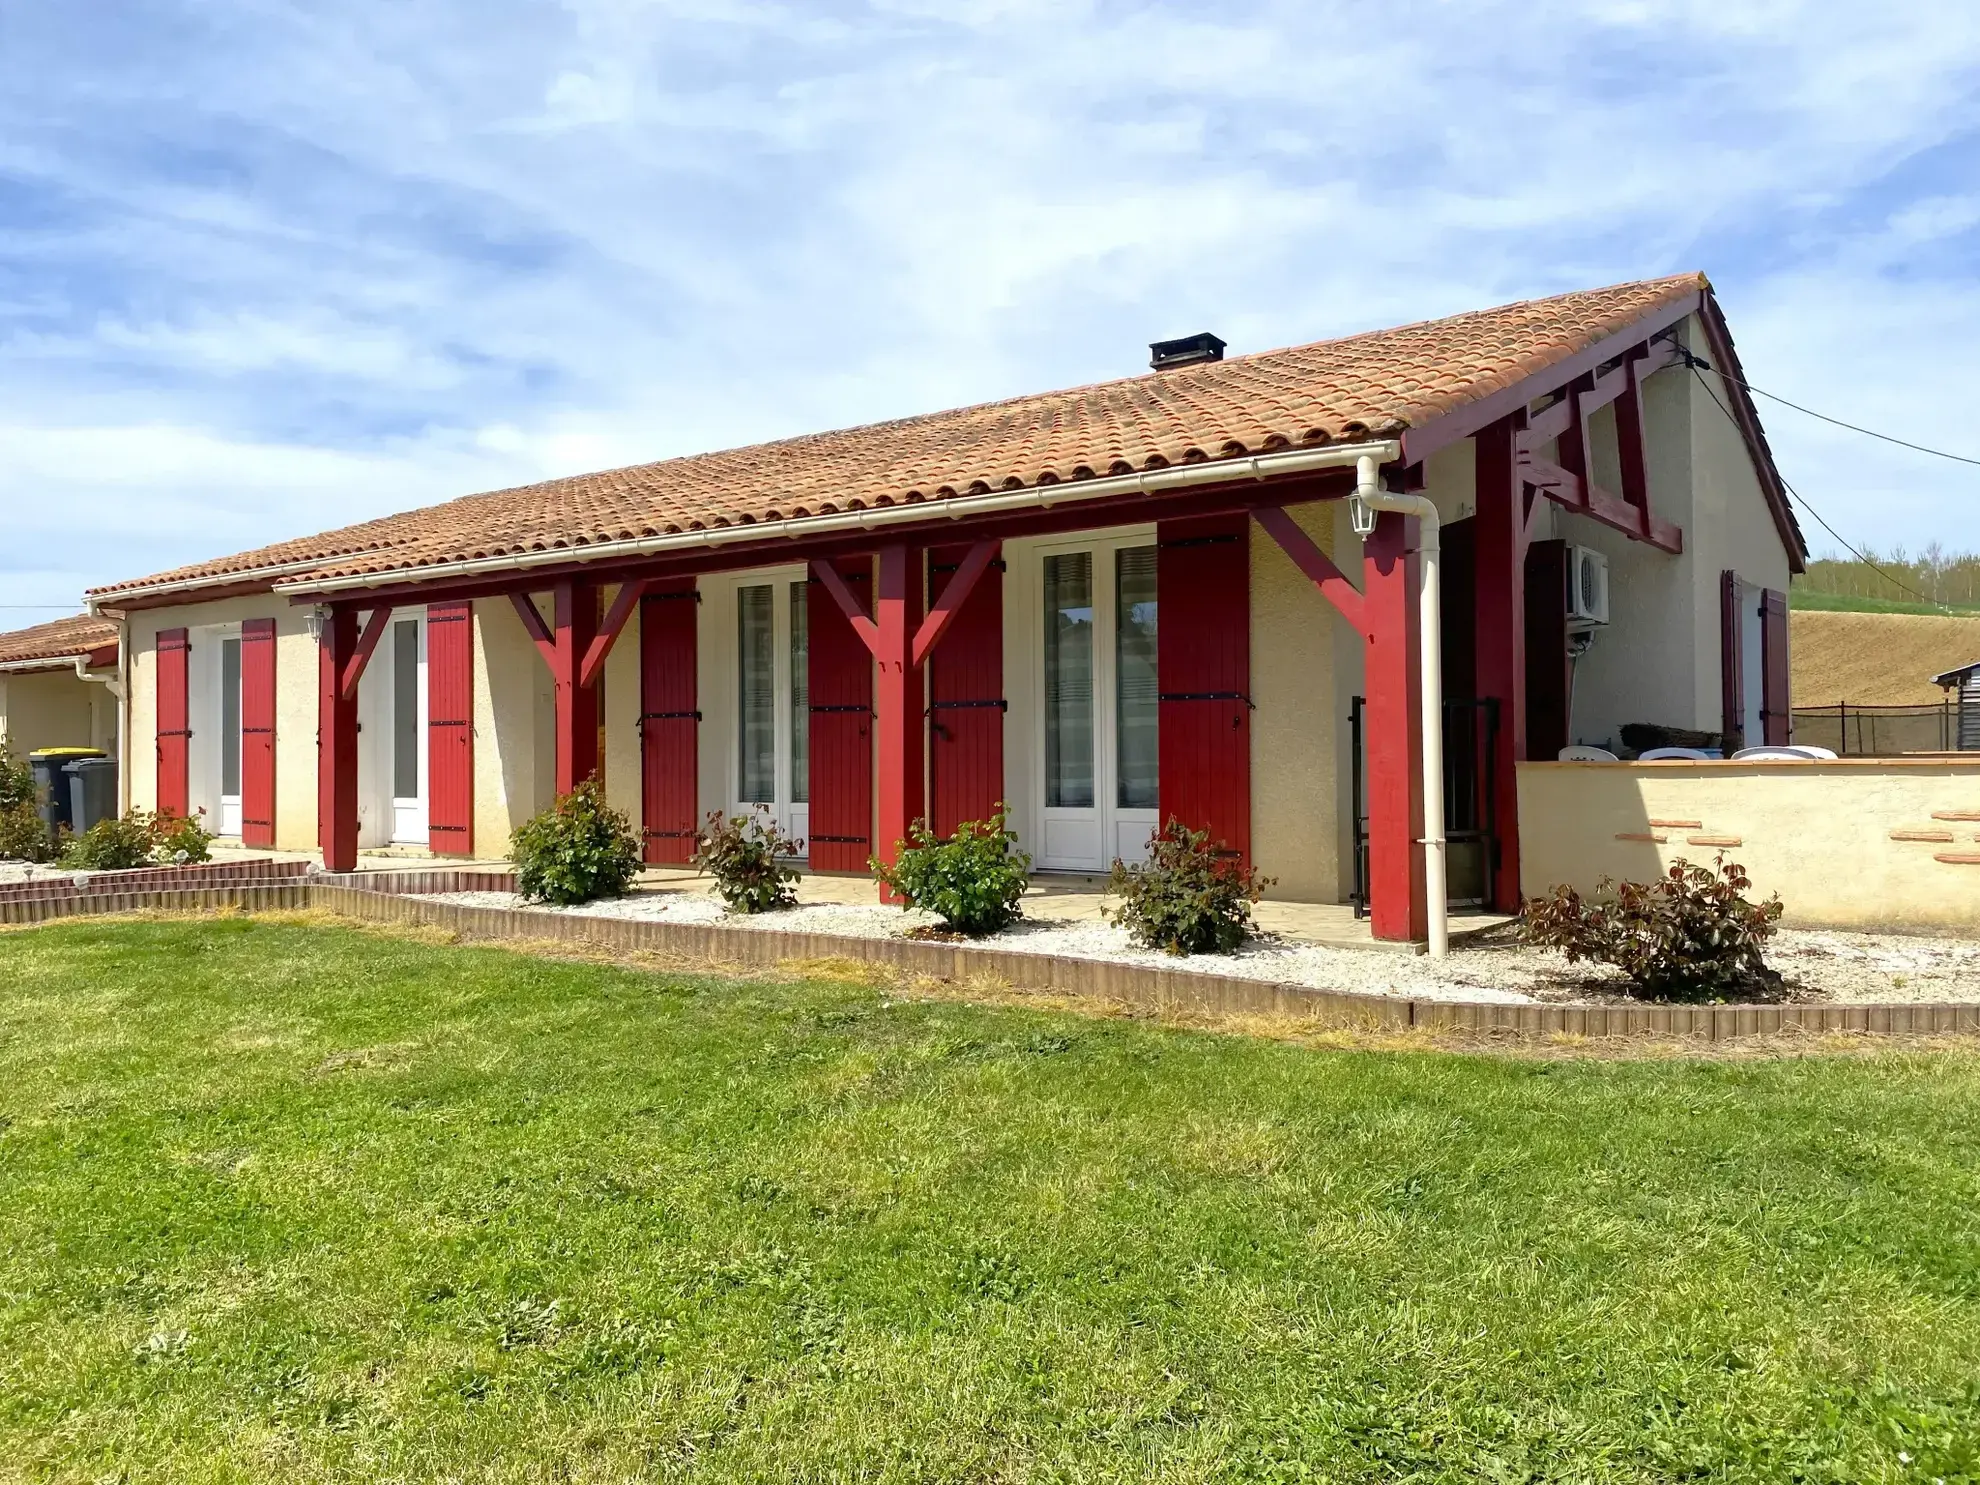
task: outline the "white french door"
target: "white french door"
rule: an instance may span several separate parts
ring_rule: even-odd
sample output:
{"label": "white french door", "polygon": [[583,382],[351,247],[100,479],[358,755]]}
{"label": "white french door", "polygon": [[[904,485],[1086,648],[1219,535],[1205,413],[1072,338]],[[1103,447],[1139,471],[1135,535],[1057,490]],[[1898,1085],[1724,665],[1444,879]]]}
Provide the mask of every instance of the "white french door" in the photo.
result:
{"label": "white french door", "polygon": [[427,811],[427,703],[425,625],[421,618],[395,618],[391,625],[392,675],[390,786],[392,840],[396,843],[426,844],[428,840]]}
{"label": "white french door", "polygon": [[396,611],[364,671],[359,690],[359,846],[368,850],[395,844],[418,845],[428,844],[427,803],[428,689],[426,675],[426,628],[422,610]]}
{"label": "white french door", "polygon": [[1030,591],[1036,627],[1030,653],[1036,680],[1033,714],[1036,719],[1034,788],[1038,817],[1033,835],[1038,865],[1050,869],[1101,871],[1116,859],[1141,860],[1158,821],[1158,742],[1156,546],[1152,529],[1138,528],[1042,544],[1031,553]]}
{"label": "white french door", "polygon": [[808,836],[809,794],[808,590],[804,567],[741,574],[719,588],[729,612],[708,615],[723,628],[727,662],[718,669],[719,709],[707,708],[722,730],[712,735],[726,738],[728,759],[726,795],[730,814],[758,814],[800,843]]}

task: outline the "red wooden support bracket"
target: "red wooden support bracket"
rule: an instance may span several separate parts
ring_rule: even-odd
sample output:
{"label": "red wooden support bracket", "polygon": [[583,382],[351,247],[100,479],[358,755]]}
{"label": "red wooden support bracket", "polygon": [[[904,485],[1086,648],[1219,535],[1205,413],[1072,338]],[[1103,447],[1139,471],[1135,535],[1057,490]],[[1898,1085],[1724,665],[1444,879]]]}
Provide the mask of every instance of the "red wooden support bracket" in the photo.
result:
{"label": "red wooden support bracket", "polygon": [[648,586],[644,580],[631,580],[622,584],[596,635],[585,652],[580,666],[579,685],[585,689],[593,686],[619,636],[626,626]]}
{"label": "red wooden support bracket", "polygon": [[1253,517],[1334,608],[1365,638],[1369,637],[1368,621],[1362,594],[1283,507],[1262,507],[1253,511]]}
{"label": "red wooden support bracket", "polygon": [[846,617],[866,648],[877,656],[879,652],[880,632],[873,619],[867,616],[831,562],[820,559],[811,562],[811,571]]}
{"label": "red wooden support bracket", "polygon": [[948,582],[938,600],[916,631],[913,644],[913,660],[916,665],[922,664],[937,645],[997,554],[1001,542],[990,540],[975,543]]}
{"label": "red wooden support bracket", "polygon": [[357,696],[362,675],[386,628],[392,612],[389,606],[382,606],[372,610],[356,643],[355,649],[341,673],[341,696],[347,702]]}
{"label": "red wooden support bracket", "polygon": [[527,633],[554,674],[558,665],[556,642],[531,596],[527,592],[511,591],[508,596]]}

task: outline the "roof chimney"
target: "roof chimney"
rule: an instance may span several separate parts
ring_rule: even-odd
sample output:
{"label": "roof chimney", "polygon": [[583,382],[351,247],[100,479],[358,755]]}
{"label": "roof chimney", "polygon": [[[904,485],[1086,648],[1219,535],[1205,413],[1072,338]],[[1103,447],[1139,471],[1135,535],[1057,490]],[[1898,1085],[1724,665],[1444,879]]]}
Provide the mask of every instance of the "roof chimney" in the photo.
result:
{"label": "roof chimney", "polygon": [[1222,360],[1227,343],[1209,331],[1187,337],[1151,343],[1151,368],[1160,371],[1195,364]]}

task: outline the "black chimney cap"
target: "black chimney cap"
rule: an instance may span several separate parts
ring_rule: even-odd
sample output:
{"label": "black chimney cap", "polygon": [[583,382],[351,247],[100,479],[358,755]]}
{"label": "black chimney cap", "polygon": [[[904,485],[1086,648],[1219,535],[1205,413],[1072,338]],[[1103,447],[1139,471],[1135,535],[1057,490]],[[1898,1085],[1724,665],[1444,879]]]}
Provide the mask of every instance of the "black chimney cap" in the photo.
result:
{"label": "black chimney cap", "polygon": [[1157,371],[1205,362],[1221,361],[1226,347],[1226,342],[1209,331],[1186,337],[1151,343],[1151,368]]}

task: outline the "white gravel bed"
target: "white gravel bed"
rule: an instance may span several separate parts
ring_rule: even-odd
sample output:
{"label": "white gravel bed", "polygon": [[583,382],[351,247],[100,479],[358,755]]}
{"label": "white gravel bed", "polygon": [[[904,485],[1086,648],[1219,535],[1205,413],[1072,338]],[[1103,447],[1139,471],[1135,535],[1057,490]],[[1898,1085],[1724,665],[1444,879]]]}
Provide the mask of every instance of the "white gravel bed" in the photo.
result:
{"label": "white gravel bed", "polygon": [[[980,942],[982,946],[1034,954],[1103,959],[1166,969],[1267,980],[1316,988],[1408,998],[1526,1003],[1613,1002],[1623,998],[1617,976],[1600,966],[1570,965],[1557,953],[1520,946],[1506,934],[1456,947],[1445,961],[1394,952],[1333,948],[1275,935],[1262,935],[1236,953],[1173,957],[1136,948],[1123,929],[1107,923],[1026,921]],[[1935,937],[1784,929],[1770,945],[1769,960],[1788,978],[1791,998],[1804,1001],[1901,1002],[1980,1000],[1980,941]],[[878,905],[813,904],[761,915],[729,914],[718,899],[694,891],[647,892],[572,908],[525,903],[513,892],[467,892],[426,895],[424,899],[481,907],[530,907],[545,911],[754,929],[886,938],[936,924],[932,915]]]}

